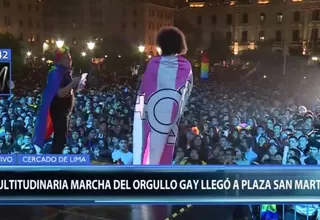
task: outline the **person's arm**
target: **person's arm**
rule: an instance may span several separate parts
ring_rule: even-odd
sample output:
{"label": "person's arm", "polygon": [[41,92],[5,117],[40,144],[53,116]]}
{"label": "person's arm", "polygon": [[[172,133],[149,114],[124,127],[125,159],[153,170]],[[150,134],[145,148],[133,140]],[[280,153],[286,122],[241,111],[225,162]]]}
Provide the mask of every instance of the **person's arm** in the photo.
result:
{"label": "person's arm", "polygon": [[80,79],[80,77],[77,77],[73,79],[72,82],[71,82],[66,86],[62,88],[59,89],[57,93],[57,96],[60,98],[65,97],[69,92],[70,94],[71,90],[76,88],[76,86],[78,86]]}
{"label": "person's arm", "polygon": [[62,88],[59,89],[57,93],[57,96],[60,98],[64,97],[71,92],[71,91],[74,87],[73,83],[72,82],[70,83],[66,86]]}

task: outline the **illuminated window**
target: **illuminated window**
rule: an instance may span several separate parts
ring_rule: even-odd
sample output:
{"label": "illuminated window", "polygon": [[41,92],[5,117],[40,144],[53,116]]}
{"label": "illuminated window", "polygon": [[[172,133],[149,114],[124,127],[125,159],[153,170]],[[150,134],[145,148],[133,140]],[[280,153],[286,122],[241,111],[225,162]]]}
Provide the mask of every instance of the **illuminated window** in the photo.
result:
{"label": "illuminated window", "polygon": [[259,41],[262,42],[265,40],[265,32],[263,31],[259,31]]}
{"label": "illuminated window", "polygon": [[283,14],[281,13],[277,13],[276,19],[277,23],[282,23],[283,21]]}
{"label": "illuminated window", "polygon": [[258,4],[265,4],[269,3],[269,0],[258,0]]}
{"label": "illuminated window", "polygon": [[28,41],[31,42],[33,38],[33,36],[30,32],[28,36]]}
{"label": "illuminated window", "polygon": [[260,13],[260,22],[265,22],[266,20],[266,14],[264,13]]}

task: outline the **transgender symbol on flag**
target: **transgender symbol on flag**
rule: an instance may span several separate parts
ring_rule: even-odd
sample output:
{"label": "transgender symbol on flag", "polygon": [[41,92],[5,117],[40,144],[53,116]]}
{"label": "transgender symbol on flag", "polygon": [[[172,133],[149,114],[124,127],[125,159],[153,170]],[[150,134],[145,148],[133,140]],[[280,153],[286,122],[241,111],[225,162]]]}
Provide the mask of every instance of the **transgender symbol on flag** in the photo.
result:
{"label": "transgender symbol on flag", "polygon": [[[177,118],[172,118],[172,115],[167,112],[163,110],[165,106],[175,109],[182,113],[184,109],[180,109],[180,107],[185,106],[180,104],[180,102],[183,102],[188,99],[188,97],[192,88],[192,84],[188,81],[185,86],[184,86],[178,90],[172,89],[162,89],[157,91],[150,96],[146,104],[144,95],[140,95],[137,100],[136,106],[136,110],[140,115],[141,120],[146,120],[148,117],[148,122],[151,128],[155,131],[160,134],[169,135],[167,144],[175,144],[175,140],[177,136],[178,130],[178,123]],[[186,92],[183,95],[181,91]]]}
{"label": "transgender symbol on flag", "polygon": [[139,95],[139,97],[137,99],[135,112],[139,113],[140,114],[140,118],[141,120],[145,120],[146,118],[147,111],[146,109],[146,105],[144,101],[145,99],[145,95]]}

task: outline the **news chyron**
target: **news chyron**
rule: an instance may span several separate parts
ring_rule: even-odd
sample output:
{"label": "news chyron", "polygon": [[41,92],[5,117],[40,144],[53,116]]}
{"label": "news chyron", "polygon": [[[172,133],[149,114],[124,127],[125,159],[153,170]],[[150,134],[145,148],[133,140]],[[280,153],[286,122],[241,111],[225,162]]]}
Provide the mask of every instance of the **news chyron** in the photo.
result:
{"label": "news chyron", "polygon": [[12,58],[11,49],[0,49],[0,96],[10,96],[12,91],[11,85],[12,85],[11,71],[12,65]]}

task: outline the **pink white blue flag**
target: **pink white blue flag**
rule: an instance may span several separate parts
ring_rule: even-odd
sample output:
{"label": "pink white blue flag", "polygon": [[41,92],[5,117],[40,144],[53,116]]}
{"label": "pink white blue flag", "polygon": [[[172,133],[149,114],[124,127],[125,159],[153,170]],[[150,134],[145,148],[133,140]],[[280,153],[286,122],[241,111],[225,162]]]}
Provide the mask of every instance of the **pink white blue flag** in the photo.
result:
{"label": "pink white blue flag", "polygon": [[133,140],[134,140],[133,151],[134,157],[133,164],[138,165],[152,165],[163,164],[167,165],[172,164],[173,154],[175,144],[178,134],[178,124],[183,113],[183,111],[192,90],[193,82],[192,68],[188,60],[181,56],[161,56],[152,58],[149,62],[141,84],[140,90],[138,94],[135,109],[134,119]]}

